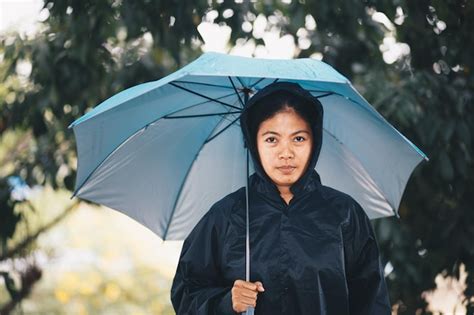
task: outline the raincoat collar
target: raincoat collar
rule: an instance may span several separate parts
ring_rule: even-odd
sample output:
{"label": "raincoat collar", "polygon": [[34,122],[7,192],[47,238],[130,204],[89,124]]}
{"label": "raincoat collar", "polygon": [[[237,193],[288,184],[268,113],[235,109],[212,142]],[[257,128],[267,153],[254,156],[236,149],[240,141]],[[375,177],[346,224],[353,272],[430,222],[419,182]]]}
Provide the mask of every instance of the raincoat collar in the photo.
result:
{"label": "raincoat collar", "polygon": [[248,100],[240,118],[240,123],[244,139],[244,144],[249,150],[254,165],[255,173],[250,176],[249,181],[250,186],[255,188],[259,192],[280,198],[280,194],[278,188],[265,172],[258,157],[258,153],[255,141],[250,135],[248,123],[248,110],[261,98],[282,89],[307,99],[315,106],[318,113],[316,121],[311,121],[311,126],[313,134],[313,148],[308,167],[302,176],[291,186],[290,190],[293,194],[296,197],[306,192],[314,191],[321,186],[320,176],[315,169],[322,145],[322,136],[323,108],[319,100],[304,89],[297,83],[280,81],[269,84],[259,91]]}
{"label": "raincoat collar", "polygon": [[[307,192],[311,192],[317,190],[321,185],[320,176],[314,168],[312,171],[306,171],[309,175],[306,180],[299,180],[292,185],[290,189],[294,196],[299,196]],[[270,194],[275,196],[279,199],[280,194],[279,190],[274,183],[265,179],[260,177],[256,172],[250,176],[249,181],[251,187],[260,193],[265,194]]]}

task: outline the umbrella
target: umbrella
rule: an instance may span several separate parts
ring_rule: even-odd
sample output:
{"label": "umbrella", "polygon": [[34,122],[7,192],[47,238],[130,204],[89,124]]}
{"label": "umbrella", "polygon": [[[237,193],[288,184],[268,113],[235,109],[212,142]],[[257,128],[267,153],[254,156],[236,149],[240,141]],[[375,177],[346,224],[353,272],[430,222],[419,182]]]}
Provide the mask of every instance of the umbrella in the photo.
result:
{"label": "umbrella", "polygon": [[323,184],[345,192],[359,202],[371,219],[396,215],[405,186],[414,168],[423,160],[428,160],[426,155],[384,119],[356,90],[349,80],[324,62],[308,58],[284,60],[249,58],[209,52],[175,72],[159,80],[138,85],[118,93],[97,106],[71,124],[76,138],[78,157],[77,177],[73,196],[98,203],[119,211],[142,223],[163,239],[183,240],[213,203],[230,193],[247,184],[248,177],[254,170],[245,147],[239,124],[239,116],[248,99],[264,86],[276,81],[295,82],[319,99],[324,108],[323,141],[320,157],[316,168]]}

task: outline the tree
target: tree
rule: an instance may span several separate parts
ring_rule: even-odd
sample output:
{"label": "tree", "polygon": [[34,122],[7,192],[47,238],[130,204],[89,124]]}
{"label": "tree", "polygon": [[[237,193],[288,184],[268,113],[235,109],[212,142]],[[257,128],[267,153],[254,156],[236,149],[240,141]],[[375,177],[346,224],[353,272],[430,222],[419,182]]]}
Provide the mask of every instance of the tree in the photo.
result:
{"label": "tree", "polygon": [[[434,278],[438,273],[459,277],[459,266],[464,263],[469,274],[465,293],[467,300],[473,296],[474,247],[469,243],[474,237],[472,205],[474,193],[473,139],[474,117],[472,105],[474,81],[470,71],[473,67],[473,4],[466,1],[336,1],[322,3],[318,1],[219,1],[128,1],[60,1],[48,0],[44,4],[50,15],[41,25],[40,32],[33,38],[12,34],[2,34],[0,40],[0,109],[0,139],[13,133],[21,144],[1,163],[0,174],[4,178],[0,187],[2,214],[11,219],[1,221],[1,237],[4,244],[11,237],[22,218],[14,208],[19,206],[11,197],[11,187],[6,184],[9,176],[18,176],[31,186],[37,184],[73,190],[76,162],[74,137],[67,126],[88,110],[119,91],[136,84],[158,79],[196,58],[200,53],[200,36],[196,28],[211,8],[218,13],[215,23],[227,24],[232,28],[231,46],[248,39],[264,45],[264,40],[242,26],[243,22],[252,25],[259,15],[267,18],[267,28],[292,35],[299,44],[295,57],[319,56],[353,81],[365,97],[399,130],[427,153],[431,161],[419,166],[410,179],[400,209],[401,219],[381,219],[374,222],[384,262],[389,262],[394,268],[387,278],[392,304],[398,304],[398,314],[411,314],[418,310],[428,313],[421,292],[435,287]],[[400,55],[390,58],[389,47],[398,49]],[[474,313],[474,305],[470,302],[467,313]],[[4,246],[2,250],[3,256],[9,249]]]}

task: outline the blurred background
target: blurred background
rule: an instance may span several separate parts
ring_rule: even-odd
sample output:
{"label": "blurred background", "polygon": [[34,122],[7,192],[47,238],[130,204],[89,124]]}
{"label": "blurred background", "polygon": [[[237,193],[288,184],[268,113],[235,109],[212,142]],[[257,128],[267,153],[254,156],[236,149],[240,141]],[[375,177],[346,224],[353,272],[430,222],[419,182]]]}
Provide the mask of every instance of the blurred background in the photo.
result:
{"label": "blurred background", "polygon": [[466,0],[427,1],[391,0],[372,1],[258,0],[71,0],[53,1],[31,0],[0,0],[0,314],[174,314],[169,297],[171,285],[182,243],[161,240],[151,232],[119,212],[71,198],[77,163],[73,133],[66,126],[111,95],[137,84],[160,79],[193,60],[207,50],[264,58],[315,58],[328,63],[351,80],[364,97],[392,124],[428,155],[431,160],[418,166],[409,181],[399,210],[401,218],[385,218],[372,221],[381,251],[394,314],[474,314],[474,170],[473,151],[474,111],[473,104],[474,82],[474,2]]}

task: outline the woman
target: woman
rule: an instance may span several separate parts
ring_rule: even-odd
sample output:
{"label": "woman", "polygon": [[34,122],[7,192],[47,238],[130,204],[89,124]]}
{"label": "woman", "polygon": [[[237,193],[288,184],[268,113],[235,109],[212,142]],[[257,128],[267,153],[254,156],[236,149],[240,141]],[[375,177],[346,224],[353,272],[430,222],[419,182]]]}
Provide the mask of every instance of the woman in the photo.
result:
{"label": "woman", "polygon": [[359,204],[348,195],[321,184],[320,178],[315,169],[322,143],[323,108],[318,100],[296,83],[277,82],[264,87],[249,100],[240,119],[244,140],[252,156],[255,172],[249,179],[251,282],[245,282],[245,186],[234,192],[214,204],[185,240],[171,291],[171,300],[177,314],[235,314],[245,311],[248,306],[254,306],[256,314],[276,314],[383,315],[392,313],[380,261],[378,247],[369,219]]}

